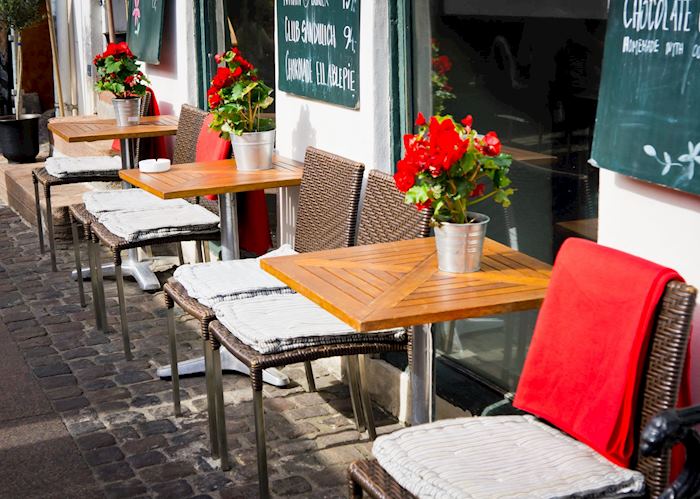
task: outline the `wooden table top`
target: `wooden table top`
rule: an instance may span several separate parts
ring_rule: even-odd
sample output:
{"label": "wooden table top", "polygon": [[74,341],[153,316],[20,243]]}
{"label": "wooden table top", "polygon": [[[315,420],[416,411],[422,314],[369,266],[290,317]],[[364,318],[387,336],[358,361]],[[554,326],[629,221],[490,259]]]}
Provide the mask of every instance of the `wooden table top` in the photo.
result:
{"label": "wooden table top", "polygon": [[178,116],[163,115],[142,117],[138,125],[122,127],[117,127],[114,119],[104,119],[96,117],[92,120],[79,120],[73,121],[67,120],[49,121],[48,128],[51,132],[67,142],[87,142],[110,139],[119,139],[142,138],[173,135],[177,134]]}
{"label": "wooden table top", "polygon": [[275,155],[273,159],[273,168],[268,170],[254,171],[238,171],[234,159],[174,165],[168,172],[158,173],[143,173],[139,169],[121,170],[119,174],[122,180],[164,199],[169,199],[228,193],[232,193],[300,185],[303,168],[302,163]]}
{"label": "wooden table top", "polygon": [[536,308],[541,305],[549,282],[551,266],[491,240],[486,239],[481,271],[468,274],[451,274],[438,271],[434,238],[427,238],[392,243],[355,247],[260,260],[262,268],[339,318],[358,331],[367,331],[476,317]]}

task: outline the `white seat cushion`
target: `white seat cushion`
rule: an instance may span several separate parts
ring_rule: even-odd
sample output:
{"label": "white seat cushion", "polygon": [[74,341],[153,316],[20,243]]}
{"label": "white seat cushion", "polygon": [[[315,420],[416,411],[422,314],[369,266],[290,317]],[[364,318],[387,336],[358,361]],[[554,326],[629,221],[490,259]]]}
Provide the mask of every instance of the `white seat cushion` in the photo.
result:
{"label": "white seat cushion", "polygon": [[[298,294],[277,294],[219,303],[213,307],[218,320],[238,339],[259,352],[266,354],[322,345],[366,341],[368,337],[367,333],[356,333],[352,328],[309,300]],[[380,340],[390,342],[405,340],[405,330],[399,329],[372,333]]]}
{"label": "white seat cushion", "polygon": [[132,211],[152,209],[160,209],[166,207],[170,207],[187,206],[189,203],[183,199],[163,200],[141,189],[133,188],[127,189],[103,191],[87,192],[83,194],[83,201],[88,212],[99,218],[106,213],[118,211]]}
{"label": "white seat cushion", "polygon": [[101,223],[112,233],[129,242],[135,242],[199,232],[208,232],[216,229],[219,224],[219,217],[201,206],[187,203],[186,206],[167,207],[160,209],[136,211],[125,211],[105,213],[100,219]]}
{"label": "white seat cushion", "polygon": [[267,294],[294,293],[285,284],[260,268],[260,259],[297,254],[289,245],[284,245],[279,248],[257,258],[185,265],[178,267],[174,273],[174,277],[186,290],[189,296],[212,309],[216,303]]}
{"label": "white seat cushion", "polygon": [[645,487],[642,473],[622,468],[612,463],[585,445],[530,416],[495,416],[453,419],[407,428],[379,438],[374,443],[373,452],[381,466],[403,487],[420,498],[458,498],[463,499],[512,498],[525,499],[574,497],[578,498],[617,497],[641,492]]}
{"label": "white seat cushion", "polygon": [[95,176],[104,175],[114,176],[121,168],[121,159],[117,156],[95,156],[93,157],[48,157],[45,163],[45,168],[48,173],[56,177],[63,178],[73,176],[82,176],[91,175]]}

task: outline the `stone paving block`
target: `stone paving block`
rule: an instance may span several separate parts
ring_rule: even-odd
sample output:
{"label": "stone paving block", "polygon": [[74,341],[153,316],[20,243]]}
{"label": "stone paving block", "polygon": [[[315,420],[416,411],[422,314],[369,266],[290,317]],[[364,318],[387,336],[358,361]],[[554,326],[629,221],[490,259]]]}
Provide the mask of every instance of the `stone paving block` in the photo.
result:
{"label": "stone paving block", "polygon": [[[171,382],[156,378],[155,367],[169,363],[162,292],[142,293],[131,279],[125,282],[134,362],[124,360],[114,280],[105,280],[110,330],[107,334],[95,330],[91,309],[79,307],[77,287],[67,274],[74,264],[70,245],[58,245],[58,273],[50,272],[48,255],[38,256],[35,232],[9,210],[0,206],[0,223],[7,224],[9,237],[0,241],[0,325],[16,344],[46,397],[53,400],[53,409],[69,432],[74,448],[91,471],[100,494],[106,497],[199,497],[203,498],[258,497],[257,466],[250,380],[246,376],[227,374],[223,377],[227,435],[233,469],[225,474],[211,456],[206,413],[205,383],[201,376],[181,379],[184,417],[173,417]],[[349,461],[370,456],[371,443],[355,430],[347,388],[315,364],[318,393],[307,393],[303,365],[285,366],[283,370],[294,382],[287,388],[263,387],[271,486],[274,497],[346,497],[345,474]],[[201,356],[202,346],[198,322],[177,309],[178,353],[182,359]],[[398,428],[394,421],[377,412],[377,420],[388,423],[391,430]],[[87,299],[91,302],[89,282],[86,287]],[[103,261],[110,258],[103,250]]]}

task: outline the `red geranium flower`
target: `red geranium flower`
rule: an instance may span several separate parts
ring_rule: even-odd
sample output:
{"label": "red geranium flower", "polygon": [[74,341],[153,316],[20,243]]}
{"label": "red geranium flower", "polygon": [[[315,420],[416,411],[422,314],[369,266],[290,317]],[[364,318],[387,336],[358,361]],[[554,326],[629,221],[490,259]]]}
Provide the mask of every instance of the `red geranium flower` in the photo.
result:
{"label": "red geranium flower", "polygon": [[220,67],[212,80],[212,85],[218,89],[228,86],[232,78],[232,74],[231,70],[227,67]]}
{"label": "red geranium flower", "polygon": [[487,133],[484,137],[483,142],[483,150],[485,155],[492,156],[497,156],[501,151],[501,143],[495,132],[492,131]]}
{"label": "red geranium flower", "polygon": [[417,203],[416,206],[419,211],[424,211],[422,210],[428,209],[432,207],[432,201],[433,200],[429,199],[428,200],[422,203]]}
{"label": "red geranium flower", "polygon": [[215,109],[216,108],[220,105],[222,100],[219,94],[218,93],[214,93],[208,96],[208,102],[211,109]]}
{"label": "red geranium flower", "polygon": [[470,198],[474,198],[482,196],[485,192],[486,186],[484,183],[479,183],[475,188],[470,194]]}
{"label": "red geranium flower", "polygon": [[448,56],[442,55],[433,59],[433,67],[440,75],[444,75],[452,69],[452,63]]}
{"label": "red geranium flower", "polygon": [[399,191],[404,193],[408,191],[409,189],[415,185],[415,175],[406,169],[398,169],[394,176],[395,183]]}
{"label": "red geranium flower", "polygon": [[417,116],[415,124],[418,126],[422,126],[426,124],[426,121],[425,117],[422,112],[419,112]]}
{"label": "red geranium flower", "polygon": [[473,123],[473,119],[472,115],[467,115],[461,122],[466,128],[471,129]]}

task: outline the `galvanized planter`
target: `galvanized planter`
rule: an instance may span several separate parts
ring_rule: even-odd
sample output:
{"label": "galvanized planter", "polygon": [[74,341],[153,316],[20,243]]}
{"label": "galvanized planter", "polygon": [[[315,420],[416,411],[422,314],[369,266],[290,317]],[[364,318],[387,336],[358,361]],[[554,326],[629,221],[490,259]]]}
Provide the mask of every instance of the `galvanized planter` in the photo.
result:
{"label": "galvanized planter", "polygon": [[129,126],[138,125],[140,121],[140,117],[141,97],[132,97],[130,98],[115,98],[112,100],[114,108],[116,122],[117,126]]}
{"label": "galvanized planter", "polygon": [[240,136],[231,134],[231,139],[234,156],[238,170],[247,171],[264,170],[272,168],[272,161],[275,138],[275,129],[269,131],[244,133]]}
{"label": "galvanized planter", "polygon": [[434,229],[438,258],[438,264],[439,270],[450,273],[470,273],[480,270],[481,259],[483,251],[483,245],[486,233],[487,225],[490,220],[488,216],[482,214],[469,212],[468,217],[474,222],[465,224],[443,223]]}

